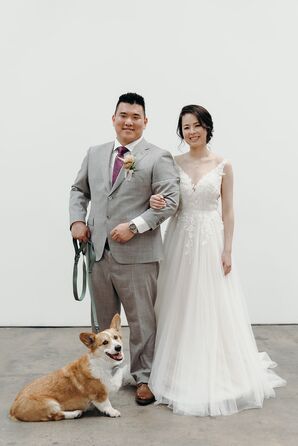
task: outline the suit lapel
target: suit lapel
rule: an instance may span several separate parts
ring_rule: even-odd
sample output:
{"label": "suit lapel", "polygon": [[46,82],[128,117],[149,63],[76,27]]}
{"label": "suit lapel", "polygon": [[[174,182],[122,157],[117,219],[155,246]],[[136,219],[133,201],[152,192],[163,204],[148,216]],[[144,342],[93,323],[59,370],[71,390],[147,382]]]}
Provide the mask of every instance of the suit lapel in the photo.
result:
{"label": "suit lapel", "polygon": [[137,163],[146,155],[147,155],[149,148],[149,146],[146,140],[143,139],[140,143],[135,146],[132,152],[132,153],[135,157],[136,161],[136,169],[137,167]]}
{"label": "suit lapel", "polygon": [[[138,143],[134,148],[132,151],[132,153],[135,158],[136,170],[138,167],[138,162],[147,154],[149,149],[148,144],[144,139]],[[110,195],[121,185],[125,178],[125,169],[122,167],[116,180],[110,191],[109,195]]]}
{"label": "suit lapel", "polygon": [[109,195],[111,195],[120,185],[124,180],[125,178],[125,171],[123,167],[122,167],[114,184],[111,188],[110,186],[110,191]]}
{"label": "suit lapel", "polygon": [[100,165],[102,169],[104,181],[107,191],[110,191],[111,187],[110,172],[110,164],[112,153],[114,146],[114,142],[110,142],[112,143],[107,143],[106,148],[106,150],[104,150],[100,160]]}

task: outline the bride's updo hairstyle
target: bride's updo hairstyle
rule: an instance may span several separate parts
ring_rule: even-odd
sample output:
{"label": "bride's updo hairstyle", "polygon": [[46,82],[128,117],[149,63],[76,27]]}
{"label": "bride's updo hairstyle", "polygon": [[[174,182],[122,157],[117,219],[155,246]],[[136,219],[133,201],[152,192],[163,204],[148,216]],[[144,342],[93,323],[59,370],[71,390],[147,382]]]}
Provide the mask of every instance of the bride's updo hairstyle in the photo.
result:
{"label": "bride's updo hairstyle", "polygon": [[199,123],[202,127],[206,129],[207,135],[206,142],[208,143],[211,139],[213,135],[213,123],[212,118],[209,112],[203,107],[199,105],[188,105],[183,107],[180,113],[178,121],[177,132],[178,136],[183,140],[182,121],[182,117],[187,114],[193,114],[197,119]]}

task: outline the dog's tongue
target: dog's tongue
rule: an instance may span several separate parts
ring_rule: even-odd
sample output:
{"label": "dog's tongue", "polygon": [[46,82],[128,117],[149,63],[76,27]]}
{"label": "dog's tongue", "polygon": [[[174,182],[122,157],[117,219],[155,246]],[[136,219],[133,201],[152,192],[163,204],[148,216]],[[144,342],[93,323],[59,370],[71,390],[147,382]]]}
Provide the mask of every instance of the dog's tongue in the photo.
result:
{"label": "dog's tongue", "polygon": [[117,360],[121,360],[123,357],[121,352],[118,353],[110,356],[114,359]]}

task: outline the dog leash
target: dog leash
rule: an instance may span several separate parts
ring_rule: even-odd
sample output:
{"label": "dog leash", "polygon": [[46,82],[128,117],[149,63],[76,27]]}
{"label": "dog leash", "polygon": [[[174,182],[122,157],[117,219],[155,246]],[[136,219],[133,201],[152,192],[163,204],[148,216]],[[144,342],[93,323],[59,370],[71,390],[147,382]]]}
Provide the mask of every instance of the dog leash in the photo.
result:
{"label": "dog leash", "polygon": [[[82,301],[85,297],[88,282],[88,285],[91,303],[91,308],[94,325],[96,333],[100,332],[99,331],[99,325],[97,317],[93,293],[91,278],[92,269],[95,262],[96,258],[93,246],[91,241],[77,243],[79,242],[73,238],[73,244],[75,252],[74,264],[73,271],[73,294],[76,301]],[[79,296],[78,289],[78,264],[82,254],[82,290]]]}

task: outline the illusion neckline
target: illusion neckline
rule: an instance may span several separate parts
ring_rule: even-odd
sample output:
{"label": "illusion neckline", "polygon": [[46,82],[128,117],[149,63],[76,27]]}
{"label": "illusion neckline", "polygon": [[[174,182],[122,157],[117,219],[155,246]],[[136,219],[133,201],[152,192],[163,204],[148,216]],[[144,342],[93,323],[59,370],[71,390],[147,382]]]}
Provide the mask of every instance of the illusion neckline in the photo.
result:
{"label": "illusion neckline", "polygon": [[179,169],[187,176],[191,183],[192,188],[195,190],[195,188],[199,185],[201,181],[215,170],[226,161],[224,158],[223,160],[216,165],[216,166],[211,169],[205,174],[199,178],[199,179],[195,184],[193,181],[190,175],[183,169],[182,168],[176,161],[176,165],[177,164]]}

